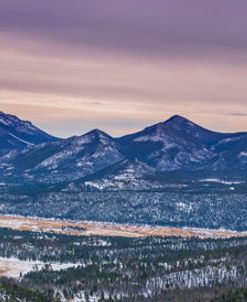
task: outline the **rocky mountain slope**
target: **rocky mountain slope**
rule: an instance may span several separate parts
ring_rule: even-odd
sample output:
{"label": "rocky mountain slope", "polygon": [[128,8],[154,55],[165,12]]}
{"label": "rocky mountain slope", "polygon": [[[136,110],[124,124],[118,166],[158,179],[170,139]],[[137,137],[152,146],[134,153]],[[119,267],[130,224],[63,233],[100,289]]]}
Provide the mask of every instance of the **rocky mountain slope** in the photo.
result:
{"label": "rocky mountain slope", "polygon": [[28,179],[33,181],[54,182],[68,181],[94,173],[110,165],[123,159],[123,155],[119,152],[117,144],[112,137],[99,130],[94,130],[84,135],[72,137],[67,139],[62,139],[47,143],[37,145],[33,147],[26,148],[19,153],[15,155],[6,162],[9,169],[15,173],[23,175]]}
{"label": "rocky mountain slope", "polygon": [[41,143],[54,141],[56,138],[48,134],[34,126],[31,122],[21,120],[17,117],[13,115],[7,114],[0,112],[0,155],[3,155],[10,151],[17,150],[21,150],[29,146],[33,146]]}

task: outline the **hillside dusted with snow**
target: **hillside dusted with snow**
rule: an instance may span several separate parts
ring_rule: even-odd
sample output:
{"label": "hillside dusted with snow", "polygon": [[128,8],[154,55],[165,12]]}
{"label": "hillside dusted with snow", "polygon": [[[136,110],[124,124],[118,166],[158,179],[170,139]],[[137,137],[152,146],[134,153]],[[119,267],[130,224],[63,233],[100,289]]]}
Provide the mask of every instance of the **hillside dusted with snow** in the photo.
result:
{"label": "hillside dusted with snow", "polygon": [[13,115],[7,114],[0,112],[0,155],[3,155],[13,150],[21,150],[27,147],[46,142],[50,142],[56,139],[56,138],[48,134],[34,126],[31,122],[21,120],[17,117]]}
{"label": "hillside dusted with snow", "polygon": [[55,138],[38,129],[29,122],[23,121],[16,117],[1,113],[0,130],[2,137],[0,148],[0,214],[32,215],[50,217],[127,223],[156,224],[161,225],[218,228],[222,227],[235,230],[246,230],[247,200],[247,133],[220,133],[208,130],[180,116],[173,116],[168,120],[148,127],[136,133],[118,138],[114,138],[101,130],[95,129],[83,135],[63,139]]}

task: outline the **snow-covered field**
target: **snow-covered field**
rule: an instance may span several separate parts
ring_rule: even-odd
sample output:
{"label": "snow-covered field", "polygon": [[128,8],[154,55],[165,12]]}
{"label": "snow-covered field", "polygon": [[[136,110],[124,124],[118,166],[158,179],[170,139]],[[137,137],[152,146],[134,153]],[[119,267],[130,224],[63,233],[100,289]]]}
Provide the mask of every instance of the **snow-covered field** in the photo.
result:
{"label": "snow-covered field", "polygon": [[[0,276],[3,276],[13,278],[19,278],[20,276],[25,274],[31,271],[35,271],[40,270],[46,265],[48,265],[43,262],[39,261],[24,261],[13,257],[11,258],[6,258],[0,257]],[[62,269],[67,269],[67,268],[76,266],[79,264],[65,263],[62,264],[58,263],[49,263],[49,266],[50,269],[58,271]]]}

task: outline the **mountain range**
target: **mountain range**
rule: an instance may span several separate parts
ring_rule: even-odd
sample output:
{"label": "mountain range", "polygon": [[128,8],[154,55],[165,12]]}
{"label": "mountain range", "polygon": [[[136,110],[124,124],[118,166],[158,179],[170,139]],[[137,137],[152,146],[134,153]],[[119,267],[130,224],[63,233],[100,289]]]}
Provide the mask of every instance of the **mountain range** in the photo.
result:
{"label": "mountain range", "polygon": [[[160,188],[175,176],[184,175],[184,173],[196,175],[205,174],[210,178],[214,173],[224,175],[224,180],[232,177],[234,171],[234,178],[241,178],[245,173],[247,165],[247,132],[235,133],[221,133],[208,130],[179,115],[175,115],[166,121],[148,127],[136,133],[116,138],[112,137],[101,130],[95,129],[81,136],[75,136],[65,139],[61,139],[48,134],[34,126],[31,122],[24,121],[15,116],[0,112],[0,173],[3,184],[25,182],[23,183],[63,184],[76,186],[83,190],[100,189],[129,189]],[[162,177],[169,174],[171,177]]]}
{"label": "mountain range", "polygon": [[155,124],[133,134],[115,138],[100,130],[95,129],[83,135],[61,139],[48,134],[28,122],[11,115],[0,113],[0,214],[9,214],[71,219],[174,226],[208,228],[225,228],[235,230],[246,230],[247,203],[247,133],[221,133],[208,130],[181,116],[175,115],[166,121]]}

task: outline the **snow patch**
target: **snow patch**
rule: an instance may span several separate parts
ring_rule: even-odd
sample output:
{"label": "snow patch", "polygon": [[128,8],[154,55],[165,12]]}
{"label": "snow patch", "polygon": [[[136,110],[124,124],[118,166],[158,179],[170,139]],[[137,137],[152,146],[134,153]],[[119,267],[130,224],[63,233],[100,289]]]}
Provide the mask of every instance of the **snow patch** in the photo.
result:
{"label": "snow patch", "polygon": [[15,135],[9,132],[8,133],[9,135],[23,143],[32,146],[30,145],[35,145],[31,143],[18,137]]}
{"label": "snow patch", "polygon": [[228,185],[236,185],[241,184],[244,182],[242,181],[228,181],[215,178],[209,178],[207,179],[202,179],[198,181],[201,182],[207,182],[218,183]]}
{"label": "snow patch", "polygon": [[[37,261],[19,260],[20,259],[14,257],[8,258],[0,257],[0,276],[4,276],[12,278],[19,278],[21,274],[24,275],[32,271],[40,270],[45,267],[46,263],[41,261]],[[53,270],[58,271],[62,269],[66,269],[72,267],[78,266],[80,264],[66,263],[61,264],[59,263],[49,263],[49,268]]]}

